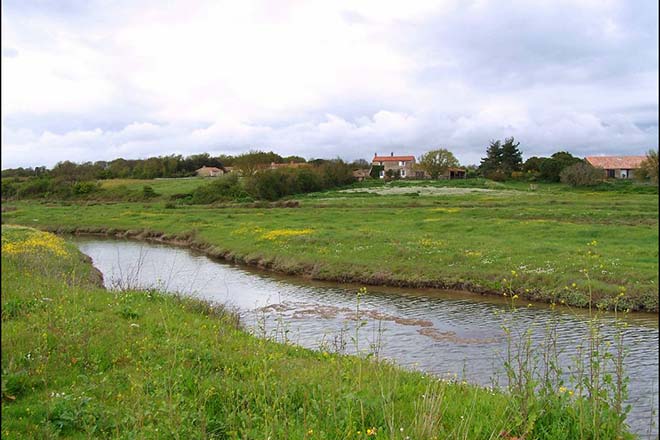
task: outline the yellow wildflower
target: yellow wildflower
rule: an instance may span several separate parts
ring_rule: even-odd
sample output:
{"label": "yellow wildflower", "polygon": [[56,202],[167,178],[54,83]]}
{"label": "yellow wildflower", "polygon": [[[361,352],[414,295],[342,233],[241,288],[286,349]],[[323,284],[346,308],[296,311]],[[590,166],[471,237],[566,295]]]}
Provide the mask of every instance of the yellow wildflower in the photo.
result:
{"label": "yellow wildflower", "polygon": [[296,236],[307,235],[312,233],[314,229],[275,229],[267,232],[261,235],[262,240],[263,239],[274,241],[282,238],[286,238]]}

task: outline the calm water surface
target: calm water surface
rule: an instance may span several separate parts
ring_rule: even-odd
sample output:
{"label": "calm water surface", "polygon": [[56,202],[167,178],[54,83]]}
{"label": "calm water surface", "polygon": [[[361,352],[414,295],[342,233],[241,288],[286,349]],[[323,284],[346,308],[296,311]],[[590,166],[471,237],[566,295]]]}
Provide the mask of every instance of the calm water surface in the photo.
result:
{"label": "calm water surface", "polygon": [[[442,376],[458,377],[481,385],[504,384],[506,379],[501,367],[506,344],[501,327],[507,306],[503,299],[460,292],[440,292],[436,290],[413,290],[370,287],[368,293],[360,298],[361,317],[368,324],[360,329],[357,347],[355,342],[357,286],[310,282],[256,271],[215,261],[185,249],[139,242],[77,237],[73,240],[103,274],[106,288],[123,286],[155,288],[181,293],[232,306],[240,313],[243,323],[257,334],[289,341],[310,348],[343,351],[353,354],[356,350],[376,353],[401,365]],[[624,336],[629,350],[626,360],[626,370],[630,377],[629,402],[633,406],[627,422],[643,438],[657,438],[658,378],[658,315],[636,314],[627,318],[628,325]],[[553,316],[559,318],[558,340],[562,350],[561,358],[568,369],[576,347],[587,335],[587,315],[583,312],[551,311],[544,304],[518,309],[515,325],[521,328],[536,326],[535,345],[541,342],[543,329]],[[614,334],[613,317],[607,315],[603,332],[608,338]]]}

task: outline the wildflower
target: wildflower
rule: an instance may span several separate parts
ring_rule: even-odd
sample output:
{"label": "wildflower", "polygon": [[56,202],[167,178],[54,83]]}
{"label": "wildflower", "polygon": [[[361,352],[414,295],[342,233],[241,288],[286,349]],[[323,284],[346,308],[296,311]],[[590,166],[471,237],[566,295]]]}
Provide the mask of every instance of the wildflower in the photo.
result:
{"label": "wildflower", "polygon": [[373,427],[371,428],[366,430],[367,437],[368,436],[375,436],[377,432],[375,427]]}
{"label": "wildflower", "polygon": [[577,287],[577,285],[574,281],[571,285],[573,288]]}
{"label": "wildflower", "polygon": [[567,388],[563,386],[560,386],[559,388],[559,392],[563,394],[564,393],[567,391]]}
{"label": "wildflower", "polygon": [[313,433],[313,429],[309,429],[307,432],[307,435],[312,435]]}
{"label": "wildflower", "polygon": [[520,297],[516,294],[514,295],[513,295],[512,299],[514,299],[514,300],[519,298]]}
{"label": "wildflower", "polygon": [[261,238],[264,239],[274,241],[284,238],[311,234],[315,230],[307,228],[309,229],[278,229],[269,231],[261,235]]}

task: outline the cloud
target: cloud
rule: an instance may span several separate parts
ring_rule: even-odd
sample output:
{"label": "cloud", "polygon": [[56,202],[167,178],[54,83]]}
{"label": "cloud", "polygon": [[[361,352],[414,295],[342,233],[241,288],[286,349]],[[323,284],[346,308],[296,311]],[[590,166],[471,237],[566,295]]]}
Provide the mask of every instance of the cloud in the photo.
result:
{"label": "cloud", "polygon": [[478,163],[490,139],[516,136],[527,156],[567,149],[577,155],[600,153],[639,154],[658,145],[658,42],[657,3],[631,4],[624,1],[539,1],[531,8],[527,2],[465,1],[375,2],[284,2],[273,8],[268,1],[247,2],[121,2],[111,3],[71,1],[45,6],[40,2],[4,2],[3,7],[3,167],[49,165],[65,159],[78,161],[208,152],[236,154],[254,147],[310,157],[369,158],[375,151],[419,154],[436,146],[450,148],[463,163]]}

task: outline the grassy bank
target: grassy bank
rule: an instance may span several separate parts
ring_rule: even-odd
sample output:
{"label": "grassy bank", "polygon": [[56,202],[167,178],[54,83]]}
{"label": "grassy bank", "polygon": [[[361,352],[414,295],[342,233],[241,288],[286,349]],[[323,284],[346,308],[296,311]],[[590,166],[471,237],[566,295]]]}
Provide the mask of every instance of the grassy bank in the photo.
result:
{"label": "grassy bank", "polygon": [[[588,403],[565,391],[524,399],[458,382],[440,380],[369,359],[324,353],[258,339],[242,331],[233,314],[201,302],[150,291],[108,292],[99,287],[97,274],[77,250],[58,237],[28,228],[2,225],[2,438],[108,437],[119,438],[284,438],[313,439],[381,438],[400,439],[509,438],[526,433],[527,438],[614,438],[621,420],[602,403],[596,419]],[[591,418],[598,421],[598,436],[589,425]]]}
{"label": "grassy bank", "polygon": [[[498,294],[514,280],[514,290],[522,298],[586,307],[590,302],[611,308],[623,288],[627,293],[618,306],[635,310],[658,312],[658,197],[653,188],[630,185],[594,190],[573,190],[563,185],[498,184],[487,180],[456,182],[397,182],[391,185],[369,183],[353,189],[310,194],[298,198],[299,208],[258,208],[237,204],[214,206],[174,205],[165,202],[117,203],[63,203],[13,202],[3,214],[3,221],[55,230],[107,232],[130,231],[135,235],[148,231],[175,238],[182,238],[214,255],[287,273],[328,280],[400,286],[443,287]],[[593,287],[591,299],[587,294],[586,283]]]}

